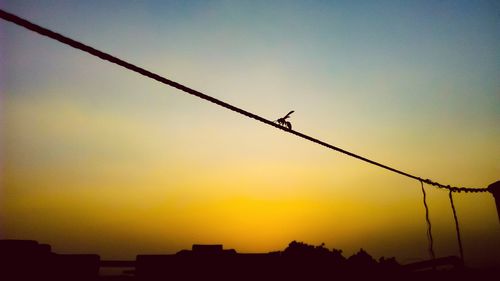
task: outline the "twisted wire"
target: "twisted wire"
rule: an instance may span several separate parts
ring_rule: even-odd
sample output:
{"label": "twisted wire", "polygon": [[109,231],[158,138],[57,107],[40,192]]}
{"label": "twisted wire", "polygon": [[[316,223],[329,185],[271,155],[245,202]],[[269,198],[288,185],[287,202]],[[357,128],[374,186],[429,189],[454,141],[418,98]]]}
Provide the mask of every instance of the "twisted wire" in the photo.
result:
{"label": "twisted wire", "polygon": [[421,180],[421,188],[423,195],[423,202],[425,209],[425,216],[427,224],[427,230],[428,246],[428,250],[430,255],[432,259],[435,259],[435,254],[433,248],[433,242],[432,229],[431,222],[429,218],[429,211],[428,206],[426,202],[426,194],[423,183]]}
{"label": "twisted wire", "polygon": [[453,199],[453,194],[451,190],[449,192],[449,198],[452,210],[455,223],[456,232],[459,249],[460,257],[463,263],[464,259],[463,250],[461,237],[460,232],[459,224]]}

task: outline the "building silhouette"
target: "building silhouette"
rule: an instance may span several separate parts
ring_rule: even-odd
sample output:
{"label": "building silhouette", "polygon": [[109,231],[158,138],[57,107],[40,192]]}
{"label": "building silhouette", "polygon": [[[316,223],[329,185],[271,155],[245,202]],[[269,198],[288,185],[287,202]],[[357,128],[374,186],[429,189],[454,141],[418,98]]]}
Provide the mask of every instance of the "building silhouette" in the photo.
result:
{"label": "building silhouette", "polygon": [[[30,240],[0,240],[0,280],[175,280],[439,280],[445,279],[464,280],[489,280],[483,278],[499,276],[499,269],[475,270],[464,267],[459,258],[454,256],[441,258],[404,265],[399,264],[395,258],[381,258],[377,261],[362,249],[348,258],[344,257],[341,250],[335,249],[329,250],[324,245],[314,246],[293,240],[284,251],[265,253],[239,253],[233,249],[224,249],[222,245],[193,245],[191,250],[182,250],[175,254],[155,255],[137,255],[135,261],[113,261],[101,260],[97,254],[60,254],[52,252],[51,246]],[[115,276],[100,276],[99,271],[109,267],[127,269]]]}

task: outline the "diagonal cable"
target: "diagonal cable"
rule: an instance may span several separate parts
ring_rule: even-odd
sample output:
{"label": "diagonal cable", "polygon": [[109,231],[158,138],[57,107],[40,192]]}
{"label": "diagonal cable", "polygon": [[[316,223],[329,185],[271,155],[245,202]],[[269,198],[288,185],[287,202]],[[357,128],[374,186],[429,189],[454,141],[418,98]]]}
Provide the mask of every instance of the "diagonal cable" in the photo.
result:
{"label": "diagonal cable", "polygon": [[216,104],[220,106],[271,126],[312,142],[336,151],[398,174],[441,188],[447,189],[453,192],[486,192],[490,190],[486,188],[471,188],[446,186],[428,179],[424,179],[380,163],[361,156],[335,146],[315,138],[294,130],[289,129],[260,116],[210,96],[171,80],[138,66],[82,43],[40,26],[20,17],[0,9],[0,18],[13,23],[40,34],[102,59],[118,65],[167,85],[178,89],[186,93]]}

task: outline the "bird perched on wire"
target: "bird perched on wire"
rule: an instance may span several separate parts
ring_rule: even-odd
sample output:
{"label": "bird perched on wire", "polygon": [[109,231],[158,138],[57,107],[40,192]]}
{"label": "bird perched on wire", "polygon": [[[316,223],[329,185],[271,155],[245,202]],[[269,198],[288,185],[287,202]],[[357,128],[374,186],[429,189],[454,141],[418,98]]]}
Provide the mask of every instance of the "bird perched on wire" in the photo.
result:
{"label": "bird perched on wire", "polygon": [[294,110],[293,110],[288,113],[288,114],[283,117],[276,120],[274,121],[276,122],[280,125],[285,126],[290,130],[292,129],[292,126],[290,122],[289,122],[285,120],[288,119],[293,112],[294,114]]}

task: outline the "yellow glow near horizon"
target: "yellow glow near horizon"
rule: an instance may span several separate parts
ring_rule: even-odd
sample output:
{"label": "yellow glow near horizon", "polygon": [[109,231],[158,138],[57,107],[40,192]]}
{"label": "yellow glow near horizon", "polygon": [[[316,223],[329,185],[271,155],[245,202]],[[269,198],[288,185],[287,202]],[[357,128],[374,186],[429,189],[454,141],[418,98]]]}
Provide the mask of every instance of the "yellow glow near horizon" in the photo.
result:
{"label": "yellow glow near horizon", "polygon": [[[309,145],[305,142],[285,139],[287,149],[281,149],[261,144],[259,138],[245,144],[245,132],[229,139],[222,134],[208,135],[197,145],[198,137],[176,136],[182,139],[176,143],[162,129],[132,120],[125,116],[112,116],[107,112],[58,101],[21,102],[7,105],[9,137],[7,143],[8,160],[5,167],[5,212],[23,223],[7,220],[6,225],[12,232],[27,238],[36,231],[38,239],[53,241],[88,241],[79,246],[85,249],[99,249],[104,256],[121,257],[146,250],[157,252],[175,251],[188,247],[193,243],[223,243],[240,251],[255,252],[282,249],[290,240],[302,239],[310,243],[328,242],[331,246],[354,251],[358,241],[371,245],[362,238],[367,236],[378,242],[389,231],[400,239],[424,226],[418,184],[369,166]],[[483,197],[481,215],[488,215],[492,221],[495,215],[491,199]],[[449,211],[446,200],[437,203],[430,201],[431,215]],[[116,241],[123,250],[107,250],[102,241],[115,236],[122,237]],[[450,228],[443,228],[445,237],[453,234],[448,213],[443,222]],[[139,242],[133,246],[122,244],[129,239]],[[46,154],[38,164],[33,155]],[[234,146],[229,145],[233,139],[243,140]],[[435,223],[442,216],[432,216]],[[242,144],[246,147],[242,152],[239,148]],[[449,172],[453,175],[455,166]],[[66,237],[65,233],[75,233]]]}
{"label": "yellow glow near horizon", "polygon": [[[376,256],[397,256],[406,261],[426,258],[426,227],[419,183],[319,146],[182,93],[3,22],[8,40],[0,50],[7,75],[1,89],[2,112],[1,238],[33,239],[52,244],[57,252],[97,252],[104,258],[130,258],[140,253],[172,253],[196,243],[221,243],[242,252],[264,252],[283,249],[292,239],[344,249],[347,255],[363,247]],[[6,4],[50,26],[61,27],[61,32],[75,37],[180,82],[272,120],[293,109],[293,128],[361,155],[422,177],[453,185],[484,187],[499,179],[498,89],[494,46],[491,30],[480,33],[463,19],[451,19],[454,29],[439,16],[418,15],[430,21],[416,26],[411,16],[394,19],[394,15],[420,13],[420,9],[409,9],[386,16],[387,8],[376,6],[360,11],[348,4],[312,4],[308,6],[262,7],[239,3],[188,4],[169,17],[157,12],[171,9],[126,8],[128,4],[114,17],[100,17],[95,6],[106,5],[86,0],[81,10],[67,9],[74,23],[64,24],[68,17],[52,16],[53,11]],[[468,259],[474,264],[486,259],[498,261],[500,228],[491,194],[457,194],[456,203]],[[428,200],[438,256],[457,254],[454,227],[446,192],[428,187]],[[488,17],[476,17],[467,20],[489,27]],[[258,7],[262,14],[249,13],[246,5]],[[96,33],[95,26],[111,26]],[[481,7],[486,16],[492,10]]]}

